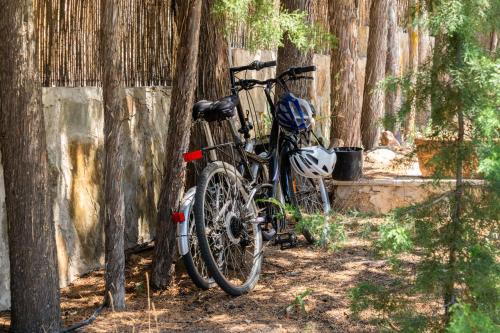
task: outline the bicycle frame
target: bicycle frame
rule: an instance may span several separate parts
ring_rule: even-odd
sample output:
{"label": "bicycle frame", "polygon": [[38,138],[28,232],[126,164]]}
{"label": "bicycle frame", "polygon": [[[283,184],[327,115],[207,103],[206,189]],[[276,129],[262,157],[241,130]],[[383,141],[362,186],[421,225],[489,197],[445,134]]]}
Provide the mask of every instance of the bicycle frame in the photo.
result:
{"label": "bicycle frame", "polygon": [[[283,155],[283,150],[287,149],[285,155],[292,149],[297,147],[297,143],[289,136],[281,136],[283,132],[281,130],[275,115],[276,110],[271,93],[274,84],[279,83],[285,91],[288,91],[288,87],[283,79],[279,78],[278,79],[269,81],[264,89],[266,100],[269,106],[272,119],[271,132],[269,138],[269,154],[264,159],[260,158],[260,160],[253,154],[248,151],[243,152],[239,148],[240,154],[243,153],[242,163],[244,170],[254,169],[248,174],[252,177],[251,182],[255,181],[255,177],[259,172],[249,165],[248,159],[251,159],[254,164],[258,164],[267,163],[269,167],[269,184],[272,185],[272,192],[270,196],[274,198],[278,196],[279,189],[286,197],[290,191],[289,176],[289,167],[288,156]],[[246,141],[250,138],[250,132],[251,128],[245,118],[241,103],[238,103],[237,108],[238,117],[241,127],[239,132],[243,134]],[[236,82],[235,74],[239,72],[239,69],[230,69],[231,94],[239,94]],[[233,125],[230,121],[235,142],[238,142],[239,137]]]}
{"label": "bicycle frame", "polygon": [[[215,155],[214,150],[220,147],[229,145],[236,149],[237,154],[240,158],[239,165],[235,165],[240,172],[249,182],[249,193],[251,198],[257,192],[257,186],[272,186],[270,197],[278,199],[279,191],[285,196],[285,201],[290,202],[289,194],[292,189],[291,178],[291,169],[288,156],[289,152],[298,147],[297,134],[289,134],[281,130],[276,117],[276,110],[271,93],[272,88],[279,83],[285,92],[289,90],[284,78],[286,74],[291,75],[291,79],[299,79],[305,77],[298,77],[294,74],[315,70],[313,66],[309,67],[291,69],[274,79],[269,79],[265,81],[251,80],[241,80],[235,76],[239,72],[256,68],[252,65],[230,68],[231,93],[237,97],[242,90],[250,90],[257,84],[264,87],[264,92],[269,106],[272,119],[271,131],[269,138],[268,155],[263,157],[253,153],[253,144],[250,139],[252,127],[246,118],[240,102],[236,106],[240,128],[237,130],[233,121],[228,120],[234,142],[214,145],[211,139],[211,133],[207,133],[209,140],[209,147],[202,149],[207,152],[212,160]],[[263,164],[267,164],[269,168],[269,178],[267,184],[256,184],[256,179]],[[323,202],[327,202],[327,192],[322,183],[320,190]],[[245,87],[240,83],[253,81],[251,86]],[[324,207],[325,211],[329,211],[329,204]],[[209,132],[208,126],[205,126],[205,130]],[[240,135],[244,136],[242,140]]]}

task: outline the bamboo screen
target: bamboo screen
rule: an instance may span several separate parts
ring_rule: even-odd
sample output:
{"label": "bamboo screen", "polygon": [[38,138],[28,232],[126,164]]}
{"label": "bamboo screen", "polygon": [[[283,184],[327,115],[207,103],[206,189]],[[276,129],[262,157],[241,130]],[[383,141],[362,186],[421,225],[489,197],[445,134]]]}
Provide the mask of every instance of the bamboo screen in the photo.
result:
{"label": "bamboo screen", "polygon": [[[99,64],[99,47],[101,0],[35,0],[37,9],[38,45],[38,60],[43,86],[101,86],[101,72]],[[124,66],[123,75],[126,86],[170,85],[171,80],[173,32],[173,13],[170,0],[122,0],[125,9],[126,27],[126,37],[121,49],[121,54]]]}
{"label": "bamboo screen", "polygon": [[[101,72],[99,64],[100,14],[101,0],[35,0],[37,10],[38,44],[39,65],[43,86],[101,86]],[[121,52],[124,67],[123,76],[127,86],[171,85],[173,62],[174,16],[172,0],[121,0],[126,12],[127,30]],[[312,19],[328,29],[328,0],[313,0]],[[229,38],[231,47],[246,48],[248,37],[243,26]],[[410,4],[417,0],[397,0],[398,4],[400,25],[405,26]],[[368,24],[370,0],[359,0],[361,24]]]}

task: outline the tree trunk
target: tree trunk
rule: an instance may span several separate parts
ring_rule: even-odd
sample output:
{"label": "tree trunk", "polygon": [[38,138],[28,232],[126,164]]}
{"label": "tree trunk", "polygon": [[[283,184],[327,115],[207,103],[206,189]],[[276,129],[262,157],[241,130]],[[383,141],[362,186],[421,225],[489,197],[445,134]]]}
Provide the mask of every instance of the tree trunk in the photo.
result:
{"label": "tree trunk", "polygon": [[202,2],[202,24],[200,28],[200,40],[198,60],[198,80],[196,94],[197,100],[202,99],[215,100],[221,98],[230,94],[229,69],[229,48],[227,39],[225,38],[221,29],[223,23],[220,18],[214,17],[213,12],[213,6],[216,0],[206,0]]}
{"label": "tree trunk", "polygon": [[[418,67],[418,47],[419,41],[418,31],[413,28],[411,24],[409,24],[408,32],[409,40],[409,63],[410,69],[412,76],[412,84],[415,84],[415,78]],[[415,102],[412,102],[411,108],[409,114],[406,116],[404,130],[404,136],[405,140],[409,139],[413,135],[415,131],[415,127],[416,107]],[[409,8],[414,8],[418,0],[410,0],[410,4]]]}
{"label": "tree trunk", "polygon": [[[217,100],[230,94],[229,66],[230,68],[229,49],[228,42],[223,33],[222,27],[223,23],[220,18],[214,17],[213,10],[213,6],[216,0],[207,0],[202,2],[202,8],[200,34],[200,49],[198,57],[198,80],[196,88],[196,100]],[[228,122],[224,122],[202,123],[198,123],[191,128],[190,146],[189,150],[195,150],[208,145],[206,137],[206,130],[210,130],[213,139],[215,143],[220,143],[232,141]],[[194,164],[189,164],[187,173],[186,186],[191,187],[196,185],[196,172]],[[204,166],[201,161],[195,167],[202,168]],[[216,156],[216,151],[211,151],[211,158]],[[217,156],[221,158],[224,156]]]}
{"label": "tree trunk", "polygon": [[495,54],[496,52],[497,47],[498,43],[498,38],[497,31],[495,30],[493,30],[490,35],[490,39],[489,48],[491,54]]}
{"label": "tree trunk", "polygon": [[[457,271],[457,256],[460,255],[460,244],[464,242],[463,238],[464,234],[462,223],[464,192],[465,185],[463,179],[464,150],[465,130],[465,119],[463,109],[464,102],[460,102],[456,111],[456,117],[458,121],[455,158],[455,173],[456,187],[454,193],[454,199],[452,202],[450,214],[451,219],[449,229],[448,264],[447,271],[444,280],[444,302],[446,323],[448,324],[451,318],[451,313],[450,309],[456,302],[456,292],[455,288],[459,278]],[[455,60],[456,66],[460,69],[464,67],[465,48],[463,39],[456,36],[452,38],[452,47],[456,48]]]}
{"label": "tree trunk", "polygon": [[105,167],[104,183],[105,183],[104,217],[105,239],[105,266],[106,298],[108,305],[112,302],[115,310],[123,310],[125,306],[125,263],[124,242],[125,208],[123,186],[123,173],[125,166],[125,158],[122,146],[126,139],[128,123],[128,114],[122,103],[123,93],[122,63],[119,51],[123,36],[123,9],[119,0],[108,0],[102,2],[102,11],[101,28],[102,36],[101,43],[103,79],[103,86]]}
{"label": "tree trunk", "polygon": [[330,0],[329,5],[330,27],[330,32],[337,37],[338,43],[336,47],[331,50],[331,83],[332,127],[331,138],[330,142],[337,138],[342,140],[346,146],[359,146],[360,142],[360,96],[357,84],[358,34],[358,28],[359,22],[357,5],[355,1],[349,0]]}
{"label": "tree trunk", "polygon": [[[278,60],[276,71],[277,74],[281,73],[291,67],[304,66],[312,65],[313,57],[313,52],[303,52],[296,48],[291,42],[287,35],[286,37],[285,35],[283,47],[278,48],[277,60]],[[308,13],[308,18],[311,22],[311,13],[313,5],[312,0],[282,0],[280,3],[281,7],[291,12],[299,10]],[[296,81],[292,81],[287,84],[291,91],[298,96],[311,100],[312,96],[312,81],[308,80],[300,80]],[[282,93],[280,87],[277,87],[277,91],[276,98],[279,98]]]}
{"label": "tree trunk", "polygon": [[[228,42],[223,33],[222,28],[223,21],[213,15],[213,6],[216,0],[207,0],[202,2],[202,24],[200,28],[200,50],[198,58],[198,81],[196,93],[196,99],[216,100],[221,98],[230,94],[229,67],[229,47]],[[232,140],[227,122],[209,124],[215,142],[220,143]],[[193,143],[197,149],[203,145],[204,138],[199,135],[191,138],[195,140]],[[203,133],[201,130],[196,133]]]}
{"label": "tree trunk", "polygon": [[[419,66],[424,65],[429,59],[431,48],[429,30],[426,25],[421,24],[418,28],[418,33],[419,37],[418,42],[418,62]],[[422,21],[427,25],[428,15],[428,9],[426,1],[422,0],[420,4],[420,9],[419,14]]]}
{"label": "tree trunk", "polygon": [[[421,24],[418,29],[418,66],[421,67],[425,65],[429,61],[431,53],[431,47],[429,31],[427,27]],[[418,106],[422,108],[416,111],[416,126],[419,131],[423,131],[428,124],[430,119],[431,107],[430,99],[427,99],[427,101]],[[427,22],[428,18],[428,9],[426,1],[421,1],[419,8],[419,14],[423,22]]]}
{"label": "tree trunk", "polygon": [[191,119],[191,110],[194,100],[197,76],[197,65],[199,45],[201,9],[202,0],[192,0],[190,1],[183,1],[181,13],[185,19],[182,21],[180,43],[177,53],[178,63],[175,76],[170,111],[171,118],[169,122],[166,150],[167,162],[165,166],[157,214],[157,228],[156,243],[153,261],[152,286],[156,288],[166,288],[172,280],[173,270],[177,254],[175,233],[176,227],[171,218],[171,214],[178,210],[183,192],[186,166],[183,160],[183,154],[189,146],[189,142]]}
{"label": "tree trunk", "polygon": [[[397,0],[389,0],[388,17],[387,53],[386,66],[386,76],[400,77],[400,55],[399,36]],[[390,120],[386,129],[392,131],[399,140],[400,138],[400,126],[397,113],[398,115],[401,103],[401,90],[398,85],[393,91],[386,91],[385,111],[386,115],[390,118]]]}
{"label": "tree trunk", "polygon": [[370,27],[367,56],[364,92],[362,109],[361,124],[362,143],[365,149],[371,149],[377,146],[379,142],[381,121],[384,111],[384,99],[385,95],[383,90],[378,88],[379,81],[384,80],[387,51],[387,26],[388,0],[373,0],[370,11]]}
{"label": "tree trunk", "polygon": [[11,332],[58,332],[60,325],[59,284],[56,252],[55,233],[49,183],[49,170],[42,102],[42,89],[40,75],[38,71],[34,1],[30,0],[22,1],[0,0],[0,6],[3,11],[0,27],[2,46],[0,50],[0,145],[4,169],[10,262],[11,314]]}

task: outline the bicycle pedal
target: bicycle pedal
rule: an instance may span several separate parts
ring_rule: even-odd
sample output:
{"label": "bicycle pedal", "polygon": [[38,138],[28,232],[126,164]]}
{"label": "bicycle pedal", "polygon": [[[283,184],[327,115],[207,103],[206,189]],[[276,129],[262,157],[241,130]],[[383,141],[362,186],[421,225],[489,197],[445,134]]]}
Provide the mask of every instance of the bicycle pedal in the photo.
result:
{"label": "bicycle pedal", "polygon": [[281,250],[289,249],[297,246],[298,241],[297,240],[297,236],[293,233],[285,233],[281,234],[278,234],[275,239],[275,244],[279,244]]}

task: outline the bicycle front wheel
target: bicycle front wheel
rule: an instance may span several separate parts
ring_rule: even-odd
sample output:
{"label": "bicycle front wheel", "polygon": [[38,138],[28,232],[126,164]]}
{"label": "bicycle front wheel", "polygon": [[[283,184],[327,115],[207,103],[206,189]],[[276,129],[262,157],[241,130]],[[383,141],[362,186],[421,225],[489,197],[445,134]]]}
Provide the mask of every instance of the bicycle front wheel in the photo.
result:
{"label": "bicycle front wheel", "polygon": [[210,164],[203,170],[197,185],[194,208],[196,228],[201,254],[208,268],[210,274],[221,288],[227,293],[234,296],[238,296],[248,292],[254,288],[259,278],[262,262],[262,236],[260,226],[256,219],[257,211],[253,198],[250,198],[244,187],[244,180],[235,167],[224,162],[217,161]]}
{"label": "bicycle front wheel", "polygon": [[[292,170],[291,171],[290,198],[293,206],[294,206],[299,210],[300,214],[306,214],[310,215],[315,214],[328,214],[330,210],[330,205],[328,195],[327,195],[323,179],[319,178],[319,179],[306,178],[296,173]],[[316,240],[313,234],[307,229],[303,229],[302,233],[306,239],[308,243],[313,244]]]}

